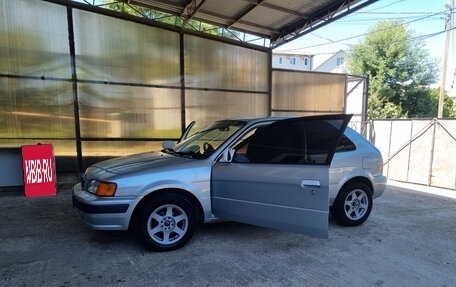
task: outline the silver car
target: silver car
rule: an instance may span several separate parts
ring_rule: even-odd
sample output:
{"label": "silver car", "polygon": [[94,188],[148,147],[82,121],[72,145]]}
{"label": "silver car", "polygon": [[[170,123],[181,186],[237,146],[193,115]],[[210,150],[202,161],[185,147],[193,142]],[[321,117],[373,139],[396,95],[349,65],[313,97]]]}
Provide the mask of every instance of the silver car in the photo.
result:
{"label": "silver car", "polygon": [[322,237],[328,237],[328,220],[330,212],[333,219],[342,225],[355,226],[364,222],[370,214],[373,204],[372,199],[381,195],[386,187],[386,178],[382,174],[383,164],[380,152],[359,134],[347,127],[351,115],[326,115],[307,117],[271,117],[230,119],[218,121],[188,137],[189,128],[178,143],[165,141],[163,150],[132,155],[104,161],[90,166],[86,171],[81,182],[75,185],[73,191],[73,205],[91,228],[102,230],[134,230],[148,248],[158,251],[168,251],[180,248],[188,242],[199,224],[222,220],[228,220]]}

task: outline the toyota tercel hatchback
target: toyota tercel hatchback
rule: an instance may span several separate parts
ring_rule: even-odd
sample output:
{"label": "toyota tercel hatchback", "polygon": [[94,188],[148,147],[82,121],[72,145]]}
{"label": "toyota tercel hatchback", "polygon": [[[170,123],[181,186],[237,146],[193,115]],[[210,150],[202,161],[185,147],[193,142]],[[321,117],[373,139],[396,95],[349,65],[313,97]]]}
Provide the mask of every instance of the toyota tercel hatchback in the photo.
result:
{"label": "toyota tercel hatchback", "polygon": [[134,230],[147,247],[157,251],[177,250],[188,242],[199,224],[222,220],[228,220],[327,238],[329,212],[337,223],[348,226],[355,226],[364,222],[370,215],[373,203],[372,199],[381,195],[386,188],[386,178],[382,174],[383,164],[380,152],[359,134],[346,126],[351,115],[327,115],[307,117],[271,117],[230,119],[217,121],[187,138],[188,130],[175,146],[173,142],[165,141],[162,150],[111,159],[90,166],[86,171],[81,182],[74,186],[73,203],[86,223],[92,228],[102,230]]}

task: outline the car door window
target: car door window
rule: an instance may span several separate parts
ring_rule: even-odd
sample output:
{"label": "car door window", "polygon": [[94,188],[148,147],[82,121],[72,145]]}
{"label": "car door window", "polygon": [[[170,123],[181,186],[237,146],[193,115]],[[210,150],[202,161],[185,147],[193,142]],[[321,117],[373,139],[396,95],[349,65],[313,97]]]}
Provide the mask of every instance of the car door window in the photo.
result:
{"label": "car door window", "polygon": [[308,120],[304,121],[297,119],[282,120],[267,126],[256,128],[244,136],[242,140],[235,145],[235,152],[234,162],[255,163],[280,164],[327,164],[331,160],[329,157],[336,145],[333,138],[338,138],[339,131],[342,124],[340,120],[322,119],[317,118],[314,120]]}
{"label": "car door window", "polygon": [[255,127],[243,135],[241,139],[236,142],[234,146],[235,152],[234,159],[233,157],[233,162],[243,163],[247,163],[251,161],[250,160],[247,156],[247,152],[249,145],[250,141],[251,141],[253,136],[256,132],[258,128],[259,127]]}

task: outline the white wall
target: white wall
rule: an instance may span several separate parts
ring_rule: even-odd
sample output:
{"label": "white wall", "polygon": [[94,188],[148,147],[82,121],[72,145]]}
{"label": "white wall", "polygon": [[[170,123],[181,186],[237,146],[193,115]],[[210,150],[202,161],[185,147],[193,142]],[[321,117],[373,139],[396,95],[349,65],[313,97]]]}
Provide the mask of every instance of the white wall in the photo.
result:
{"label": "white wall", "polygon": [[[346,55],[344,51],[339,51],[333,55],[322,62],[321,62],[317,64],[319,65],[314,67],[314,71],[322,72],[343,73],[349,73],[346,69]],[[313,62],[317,65],[316,61]]]}

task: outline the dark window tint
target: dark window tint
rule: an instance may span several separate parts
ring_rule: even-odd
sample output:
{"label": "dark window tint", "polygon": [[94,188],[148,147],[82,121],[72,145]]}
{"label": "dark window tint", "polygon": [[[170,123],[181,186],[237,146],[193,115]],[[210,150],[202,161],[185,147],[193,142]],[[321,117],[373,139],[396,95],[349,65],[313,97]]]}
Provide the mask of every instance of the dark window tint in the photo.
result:
{"label": "dark window tint", "polygon": [[283,120],[262,128],[258,128],[250,139],[246,153],[246,157],[253,163],[274,163],[297,164],[326,164],[330,161],[329,156],[334,148],[339,135],[339,130],[343,121],[337,120],[327,120],[315,119],[311,120],[303,119],[295,119],[291,120]]}
{"label": "dark window tint", "polygon": [[343,135],[336,149],[336,152],[345,152],[357,150],[355,145],[347,136]]}

